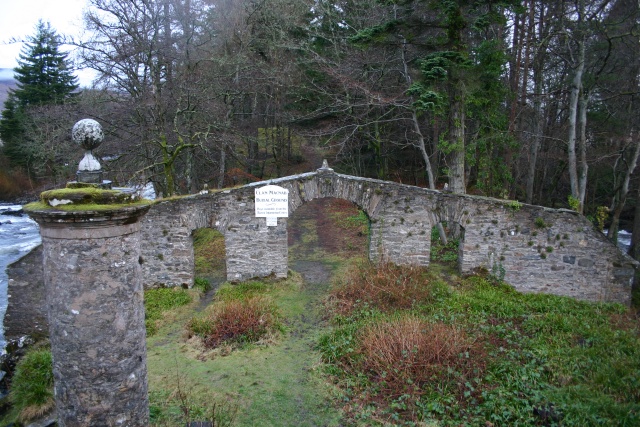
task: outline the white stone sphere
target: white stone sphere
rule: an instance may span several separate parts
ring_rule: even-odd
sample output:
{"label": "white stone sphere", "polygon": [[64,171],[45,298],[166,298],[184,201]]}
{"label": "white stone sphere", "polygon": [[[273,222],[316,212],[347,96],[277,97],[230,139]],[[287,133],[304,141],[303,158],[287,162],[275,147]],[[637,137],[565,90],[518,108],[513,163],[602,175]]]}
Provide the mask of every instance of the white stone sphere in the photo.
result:
{"label": "white stone sphere", "polygon": [[77,122],[72,129],[72,138],[74,142],[78,144],[86,150],[92,150],[98,147],[102,142],[104,138],[104,134],[101,125],[96,121],[92,119],[84,119]]}

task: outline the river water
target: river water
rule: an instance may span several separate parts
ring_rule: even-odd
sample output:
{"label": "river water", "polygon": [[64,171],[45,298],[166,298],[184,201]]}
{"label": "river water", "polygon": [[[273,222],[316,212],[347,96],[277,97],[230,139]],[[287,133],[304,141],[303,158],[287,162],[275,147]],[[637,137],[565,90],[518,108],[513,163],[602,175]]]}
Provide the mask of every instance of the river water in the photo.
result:
{"label": "river water", "polygon": [[[19,215],[13,215],[7,214],[13,212],[20,212],[23,206],[0,203],[0,319],[4,319],[8,302],[8,285],[7,266],[12,263],[18,260],[41,243],[38,225],[25,214]],[[0,351],[4,354],[6,343],[3,325],[0,323]]]}

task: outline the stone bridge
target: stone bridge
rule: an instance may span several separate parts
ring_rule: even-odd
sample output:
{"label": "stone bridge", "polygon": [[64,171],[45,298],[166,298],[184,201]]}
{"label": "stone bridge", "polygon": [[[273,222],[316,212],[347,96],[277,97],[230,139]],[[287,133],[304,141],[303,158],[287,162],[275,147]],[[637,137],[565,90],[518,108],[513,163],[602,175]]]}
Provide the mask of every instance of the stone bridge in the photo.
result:
{"label": "stone bridge", "polygon": [[431,229],[440,222],[457,223],[464,229],[459,249],[459,272],[465,274],[484,268],[523,292],[539,292],[568,296],[591,301],[614,301],[629,305],[633,275],[638,263],[617,248],[584,217],[570,210],[557,210],[515,202],[475,196],[454,194],[390,182],[338,174],[326,166],[314,172],[255,183],[232,189],[160,201],[154,205],[142,221],[142,256],[143,280],[145,287],[192,285],[194,280],[193,231],[204,227],[217,228],[225,237],[227,279],[233,282],[272,275],[286,277],[288,270],[287,218],[279,218],[276,227],[267,227],[265,218],[256,218],[254,208],[254,190],[269,183],[289,189],[289,215],[306,202],[316,199],[332,197],[348,200],[364,211],[370,220],[369,258],[373,261],[387,260],[397,264],[428,265],[430,261]]}

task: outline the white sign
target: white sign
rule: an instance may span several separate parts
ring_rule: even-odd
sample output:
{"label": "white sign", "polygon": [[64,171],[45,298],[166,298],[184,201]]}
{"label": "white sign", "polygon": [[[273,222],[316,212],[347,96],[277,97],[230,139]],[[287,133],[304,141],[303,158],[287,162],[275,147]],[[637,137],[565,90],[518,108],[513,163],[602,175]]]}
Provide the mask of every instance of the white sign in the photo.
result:
{"label": "white sign", "polygon": [[266,225],[269,227],[275,227],[279,224],[277,224],[278,217],[266,217]]}
{"label": "white sign", "polygon": [[255,217],[288,217],[288,194],[289,190],[275,185],[269,185],[255,189]]}

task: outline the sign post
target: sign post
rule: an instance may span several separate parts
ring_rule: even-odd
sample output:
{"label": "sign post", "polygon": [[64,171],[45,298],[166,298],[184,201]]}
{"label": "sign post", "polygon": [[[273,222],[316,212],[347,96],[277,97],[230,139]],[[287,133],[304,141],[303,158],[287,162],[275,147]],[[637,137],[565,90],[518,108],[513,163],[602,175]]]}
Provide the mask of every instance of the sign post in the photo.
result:
{"label": "sign post", "polygon": [[266,225],[270,227],[277,226],[277,218],[282,217],[288,218],[288,196],[289,190],[279,186],[273,185],[269,185],[255,189],[255,217],[266,217]]}

